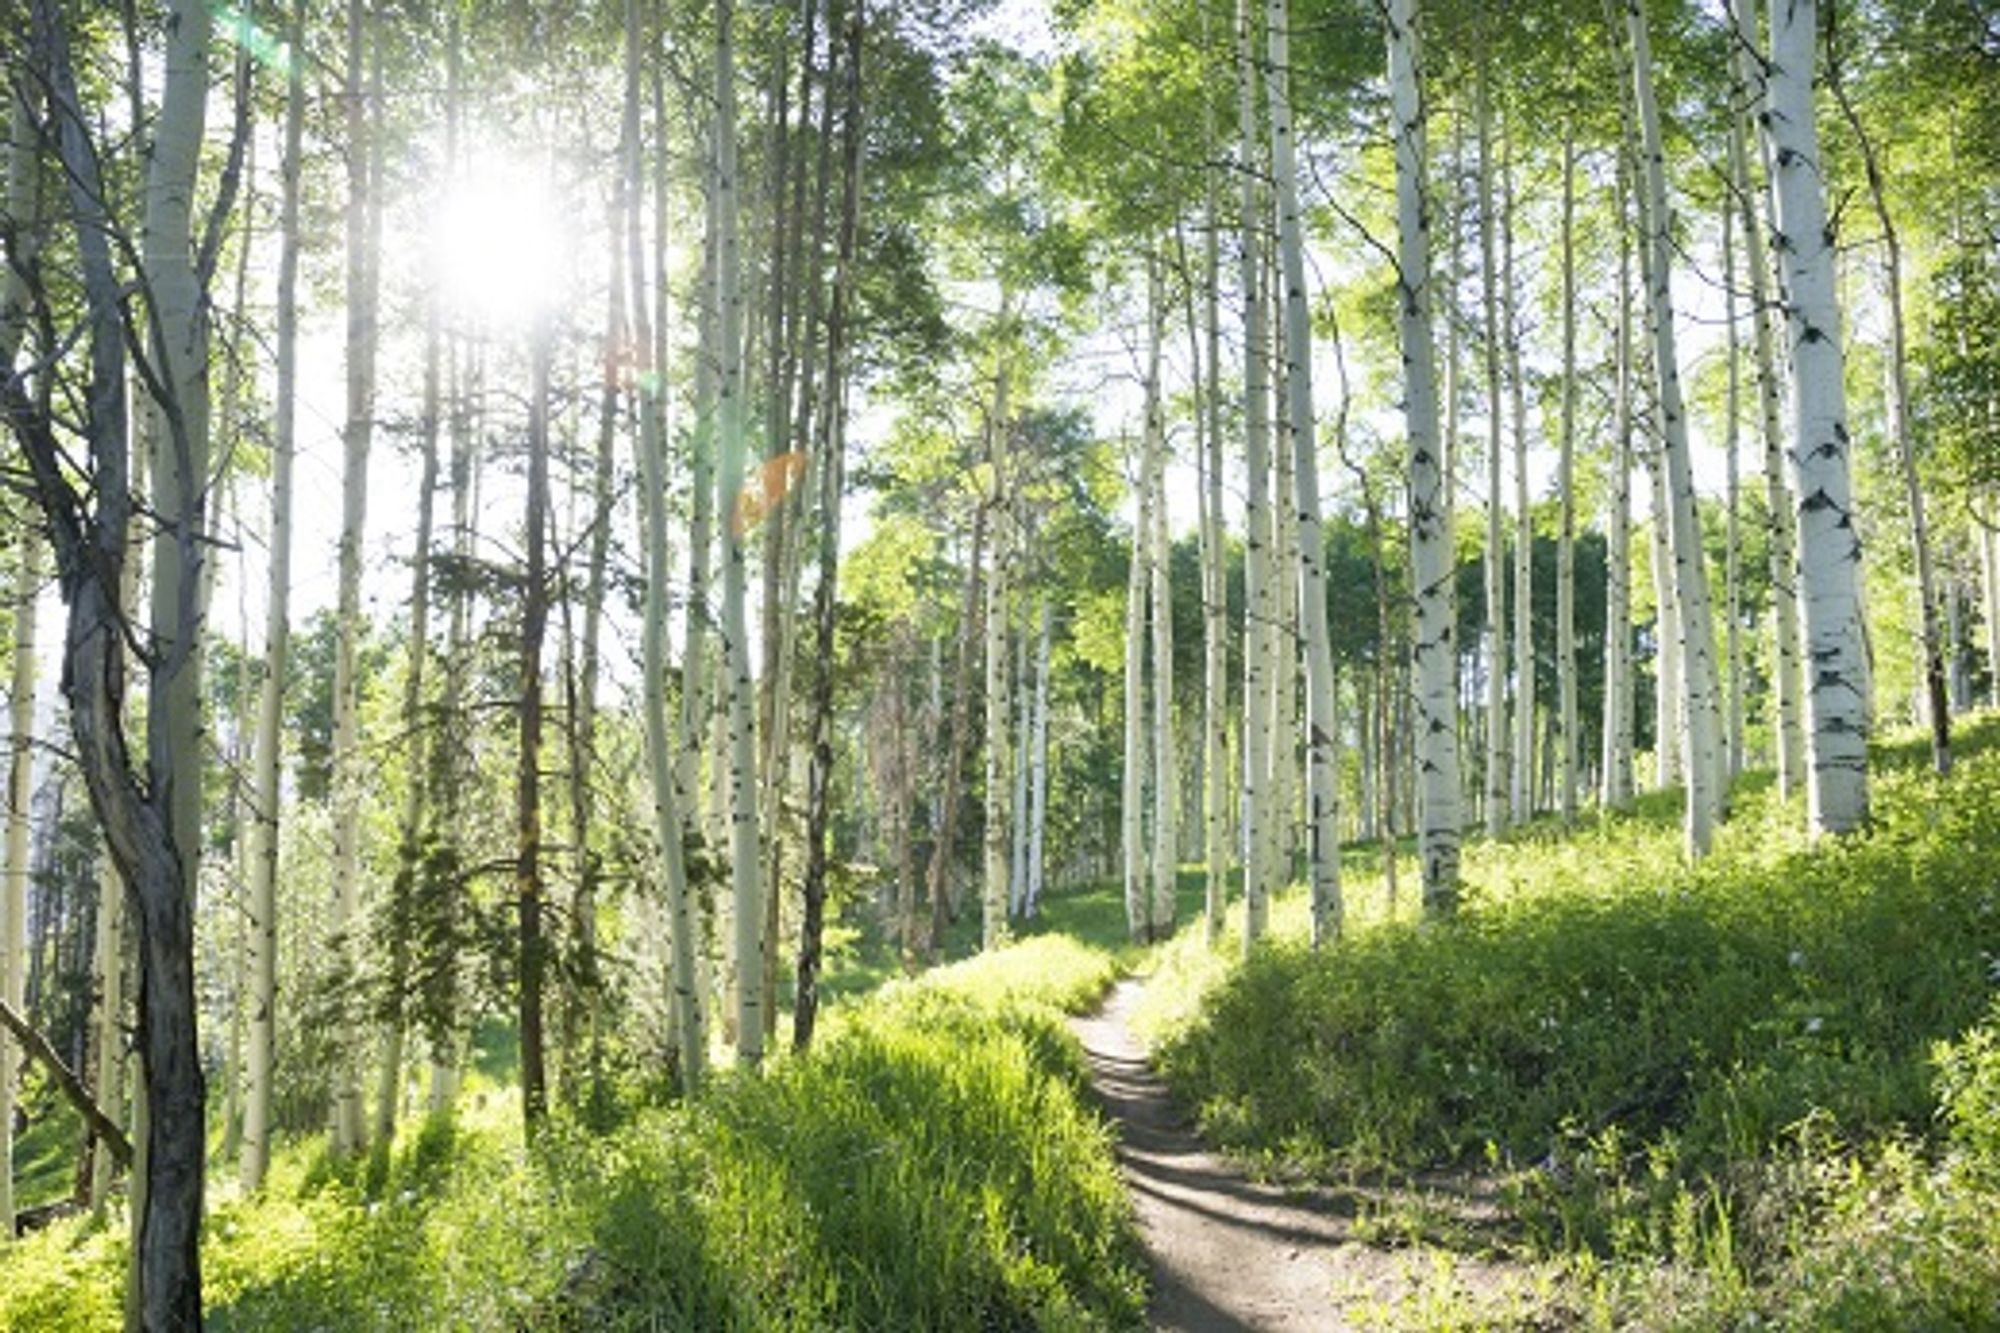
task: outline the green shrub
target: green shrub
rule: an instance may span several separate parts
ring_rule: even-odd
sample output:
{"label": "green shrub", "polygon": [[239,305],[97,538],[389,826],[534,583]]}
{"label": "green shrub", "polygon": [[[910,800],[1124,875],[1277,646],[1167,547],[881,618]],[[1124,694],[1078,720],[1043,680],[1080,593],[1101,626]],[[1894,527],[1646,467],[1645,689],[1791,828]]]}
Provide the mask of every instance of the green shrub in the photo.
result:
{"label": "green shrub", "polygon": [[1241,1151],[1315,1172],[1497,1167],[1519,1235],[1570,1264],[1569,1304],[1618,1327],[2000,1328],[2000,1005],[2000,912],[1991,867],[2000,861],[2000,762],[1991,719],[1966,729],[1959,768],[1945,781],[1911,765],[1876,769],[1870,831],[1809,848],[1799,832],[1799,808],[1748,782],[1711,858],[1687,868],[1671,800],[1561,836],[1546,822],[1466,850],[1466,907],[1454,922],[1363,928],[1318,954],[1285,930],[1243,964],[1180,941],[1165,952],[1165,974],[1202,992],[1158,1008],[1165,1070],[1212,1134]]}
{"label": "green shrub", "polygon": [[[529,1150],[518,1143],[517,1102],[494,1096],[460,1120],[411,1125],[395,1149],[365,1163],[330,1163],[318,1147],[282,1153],[264,1193],[247,1201],[218,1190],[204,1238],[209,1324],[218,1330],[586,1329],[817,1330],[906,1328],[1119,1329],[1137,1325],[1143,1305],[1130,1213],[1103,1125],[1081,1100],[1083,1060],[1054,1003],[1083,1004],[1110,980],[1103,956],[1051,939],[944,971],[937,982],[895,986],[881,999],[847,1009],[809,1056],[775,1059],[763,1073],[723,1072],[692,1102],[653,1109],[602,1137],[558,1118]],[[120,1227],[93,1232],[79,1222],[30,1239],[0,1263],[0,1329],[83,1330],[116,1326],[124,1247]]]}

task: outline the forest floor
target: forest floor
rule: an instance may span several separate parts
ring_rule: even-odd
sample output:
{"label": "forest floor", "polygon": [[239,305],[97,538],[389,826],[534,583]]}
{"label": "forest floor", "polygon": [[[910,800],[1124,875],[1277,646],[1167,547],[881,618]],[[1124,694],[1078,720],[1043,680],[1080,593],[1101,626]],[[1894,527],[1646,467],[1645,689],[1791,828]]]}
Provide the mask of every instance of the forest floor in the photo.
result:
{"label": "forest floor", "polygon": [[1205,1145],[1155,1069],[1130,1022],[1146,983],[1128,978],[1115,985],[1098,1011],[1070,1020],[1088,1058],[1095,1090],[1118,1135],[1117,1156],[1129,1190],[1151,1271],[1150,1328],[1178,1333],[1262,1333],[1402,1326],[1441,1306],[1511,1322],[1532,1307],[1533,1269],[1498,1256],[1504,1223],[1489,1184],[1471,1175],[1434,1175],[1408,1184],[1300,1185],[1261,1179]]}

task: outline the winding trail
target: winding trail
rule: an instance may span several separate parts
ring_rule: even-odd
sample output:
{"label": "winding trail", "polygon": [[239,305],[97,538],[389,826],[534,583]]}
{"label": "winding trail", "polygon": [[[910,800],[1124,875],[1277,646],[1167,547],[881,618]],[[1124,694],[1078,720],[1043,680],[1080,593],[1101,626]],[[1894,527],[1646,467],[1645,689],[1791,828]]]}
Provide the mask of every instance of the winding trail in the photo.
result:
{"label": "winding trail", "polygon": [[[1118,1153],[1152,1269],[1151,1328],[1179,1333],[1288,1333],[1379,1326],[1436,1278],[1438,1265],[1419,1250],[1386,1247],[1358,1238],[1356,1221],[1365,1196],[1353,1191],[1303,1190],[1253,1181],[1226,1159],[1208,1150],[1179,1110],[1127,1021],[1144,989],[1140,981],[1118,982],[1098,1012],[1070,1020],[1088,1056],[1095,1090],[1119,1133]],[[1454,1260],[1451,1284],[1457,1296],[1478,1299],[1498,1265],[1461,1257]]]}

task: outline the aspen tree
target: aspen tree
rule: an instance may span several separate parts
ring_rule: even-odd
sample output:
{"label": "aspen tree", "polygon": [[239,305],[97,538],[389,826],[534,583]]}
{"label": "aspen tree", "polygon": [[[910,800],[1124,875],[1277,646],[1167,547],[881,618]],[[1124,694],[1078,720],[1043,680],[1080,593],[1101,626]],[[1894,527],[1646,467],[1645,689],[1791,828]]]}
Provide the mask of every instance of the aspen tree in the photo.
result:
{"label": "aspen tree", "polygon": [[[13,595],[13,658],[10,691],[4,881],[0,883],[0,999],[17,1013],[25,1012],[26,913],[28,903],[30,810],[32,793],[34,708],[37,677],[37,607],[41,580],[41,537],[34,524],[23,524],[17,537]],[[0,1242],[2,1249],[13,1239],[15,1214],[13,1136],[15,1092],[21,1068],[21,1047],[10,1035],[0,1034]],[[0,364],[12,366],[15,337],[10,330],[0,342],[0,352],[8,353]]]}
{"label": "aspen tree", "polygon": [[[625,166],[629,151],[620,140],[619,179],[606,218],[608,274],[597,431],[590,477],[587,558],[581,638],[574,678],[568,680],[569,795],[572,856],[576,878],[568,916],[577,960],[572,984],[564,988],[559,1044],[559,1083],[571,1105],[582,1105],[586,1091],[594,1099],[600,1090],[601,1056],[598,1023],[602,985],[597,932],[597,892],[603,877],[603,859],[595,839],[598,691],[600,674],[603,607],[606,599],[620,397],[619,362],[625,348],[636,346],[625,320],[627,250],[623,233],[627,219],[637,222],[626,193],[637,183]],[[576,1058],[581,1057],[588,1083],[574,1075]],[[564,596],[564,621],[567,634],[570,597]]]}
{"label": "aspen tree", "polygon": [[1607,577],[1604,662],[1603,753],[1600,801],[1608,810],[1628,809],[1634,796],[1633,763],[1635,688],[1631,624],[1631,476],[1633,465],[1635,358],[1632,301],[1632,241],[1629,155],[1619,153],[1615,190],[1618,246],[1612,434],[1607,525]]}
{"label": "aspen tree", "polygon": [[1887,374],[1885,401],[1889,435],[1894,444],[1907,510],[1919,608],[1919,622],[1924,668],[1926,719],[1930,730],[1933,768],[1941,775],[1949,775],[1952,765],[1951,734],[1952,703],[1947,684],[1945,635],[1926,502],[1918,472],[1908,364],[1908,338],[1903,303],[1903,241],[1888,202],[1883,148],[1875,142],[1841,83],[1833,35],[1829,32],[1829,83],[1860,150],[1870,204],[1881,234],[1884,294],[1888,317]]}
{"label": "aspen tree", "polygon": [[1452,593],[1455,568],[1451,534],[1451,506],[1439,433],[1431,313],[1432,291],[1425,177],[1427,167],[1425,110],[1421,74],[1418,0],[1390,0],[1388,8],[1388,58],[1397,174],[1399,335],[1404,378],[1412,581],[1416,610],[1413,655],[1417,678],[1413,701],[1415,744],[1412,752],[1418,776],[1418,846],[1424,908],[1429,916],[1449,915],[1456,909],[1461,825],[1457,713],[1458,681]]}
{"label": "aspen tree", "polygon": [[1009,866],[1008,799],[1011,788],[1011,677],[1007,650],[1016,518],[1013,507],[1008,351],[1003,343],[1012,336],[1009,300],[1003,291],[994,393],[987,425],[987,461],[995,526],[990,547],[991,565],[985,589],[984,640],[984,731],[986,743],[982,894],[982,948],[991,950],[1007,939],[1007,885]]}
{"label": "aspen tree", "polygon": [[[1300,834],[1300,763],[1304,749],[1300,727],[1300,653],[1295,458],[1284,429],[1289,391],[1276,247],[1267,244],[1262,288],[1270,318],[1271,453],[1271,539],[1266,581],[1265,650],[1270,667],[1271,701],[1266,723],[1269,734],[1269,806],[1275,816],[1267,824],[1273,893],[1290,885],[1295,872]],[[1268,230],[1274,221],[1273,200],[1269,192],[1260,192],[1261,224]]]}
{"label": "aspen tree", "polygon": [[1484,567],[1485,602],[1484,623],[1486,678],[1485,704],[1484,825],[1489,838],[1498,835],[1505,823],[1509,775],[1509,733],[1506,708],[1507,645],[1505,597],[1502,461],[1503,403],[1502,372],[1503,353],[1498,294],[1499,271],[1495,254],[1494,135],[1490,85],[1490,57],[1482,34],[1475,89],[1477,126],[1478,180],[1487,426],[1487,519]]}
{"label": "aspen tree", "polygon": [[543,922],[544,904],[540,787],[543,710],[542,659],[548,610],[547,517],[550,506],[548,459],[550,449],[551,379],[554,333],[551,314],[540,312],[530,335],[530,373],[527,438],[528,474],[525,501],[526,552],[519,665],[515,883],[519,972],[517,1018],[519,1026],[523,1118],[526,1132],[532,1137],[547,1113],[544,993],[549,952]]}
{"label": "aspen tree", "polygon": [[1306,660],[1307,705],[1306,728],[1308,866],[1314,945],[1330,943],[1339,938],[1342,921],[1334,669],[1327,615],[1327,593],[1317,465],[1317,435],[1311,381],[1311,319],[1305,283],[1304,250],[1298,195],[1295,135],[1290,95],[1289,0],[1269,0],[1267,22],[1273,170],[1278,200],[1278,241],[1284,304],[1284,356],[1287,393],[1284,427],[1291,444],[1296,502],[1297,594]]}
{"label": "aspen tree", "polygon": [[[796,326],[794,287],[810,285],[790,274],[791,237],[804,226],[798,210],[785,207],[786,191],[792,177],[789,109],[791,37],[790,18],[780,9],[773,38],[766,99],[769,237],[765,259],[769,285],[766,302],[751,309],[752,328],[747,336],[744,395],[759,390],[764,436],[762,482],[752,484],[760,499],[762,551],[759,647],[762,655],[757,702],[758,769],[765,917],[762,933],[761,1009],[768,1035],[774,1031],[777,944],[785,842],[784,795],[788,783],[792,668],[796,636],[796,585],[788,575],[800,541],[797,531],[805,507],[791,503],[791,491],[774,483],[772,473],[790,443],[790,382],[794,359],[787,356],[788,335]],[[755,371],[748,354],[760,335],[755,322],[761,318],[766,353],[762,385],[753,387],[748,379]],[[808,109],[811,60],[811,32],[800,64],[807,81],[801,91],[801,113]],[[809,25],[816,7],[808,1],[802,9]]]}
{"label": "aspen tree", "polygon": [[269,1166],[276,1029],[278,828],[283,737],[283,687],[289,665],[289,610],[293,487],[297,405],[297,301],[304,96],[304,0],[293,0],[288,26],[287,92],[283,136],[276,315],[277,384],[274,405],[273,465],[264,674],[260,688],[252,781],[254,788],[248,903],[248,970],[250,985],[241,1154],[238,1176],[245,1191],[259,1190]]}
{"label": "aspen tree", "polygon": [[926,876],[927,892],[933,909],[925,952],[934,960],[941,951],[944,931],[953,914],[953,895],[948,883],[959,814],[961,785],[972,742],[972,677],[980,639],[985,571],[983,557],[989,520],[987,498],[981,495],[975,502],[974,521],[959,616],[959,636],[953,674],[949,742],[945,745],[944,773],[935,826],[937,831]]}
{"label": "aspen tree", "polygon": [[1500,221],[1503,253],[1501,275],[1502,342],[1505,348],[1513,454],[1515,529],[1513,549],[1513,607],[1512,648],[1514,697],[1509,814],[1511,823],[1520,824],[1531,818],[1534,806],[1532,773],[1535,754],[1536,672],[1533,637],[1532,562],[1533,530],[1527,469],[1528,448],[1524,384],[1520,361],[1520,344],[1525,334],[1519,323],[1515,256],[1516,204],[1513,164],[1515,148],[1513,127],[1509,125],[1504,136],[1500,166],[1502,199]]}
{"label": "aspen tree", "polygon": [[1148,251],[1149,347],[1145,415],[1143,482],[1149,500],[1143,511],[1148,522],[1143,537],[1151,602],[1153,663],[1152,680],[1153,713],[1152,756],[1153,819],[1152,884],[1148,915],[1148,938],[1161,939],[1171,933],[1174,924],[1178,850],[1178,751],[1173,725],[1173,640],[1170,550],[1165,479],[1165,411],[1161,369],[1165,314],[1157,251]]}
{"label": "aspen tree", "polygon": [[1561,246],[1562,353],[1561,412],[1557,486],[1560,505],[1557,580],[1557,662],[1560,726],[1561,816],[1566,827],[1574,823],[1578,811],[1580,750],[1575,609],[1575,530],[1574,465],[1577,403],[1577,285],[1575,243],[1576,163],[1573,125],[1566,115],[1563,129],[1562,154]]}
{"label": "aspen tree", "polygon": [[[363,778],[359,751],[359,647],[366,628],[361,613],[361,561],[368,495],[368,464],[373,432],[378,291],[373,241],[377,206],[373,194],[375,140],[364,76],[368,36],[367,6],[360,0],[348,0],[345,96],[348,190],[345,218],[346,274],[346,394],[343,445],[342,525],[338,540],[333,761],[334,794],[333,929],[348,966],[358,965],[361,912],[359,844]],[[340,1155],[358,1152],[365,1139],[359,1049],[342,1051],[334,1071],[333,1147]]]}
{"label": "aspen tree", "polygon": [[1740,353],[1737,308],[1736,250],[1733,207],[1725,200],[1721,242],[1724,263],[1725,351],[1726,371],[1724,437],[1726,464],[1725,517],[1725,653],[1726,675],[1724,742],[1727,778],[1733,780],[1744,767],[1744,694],[1741,613],[1739,506],[1740,394]]}
{"label": "aspen tree", "polygon": [[1124,897],[1129,935],[1136,944],[1150,942],[1149,859],[1151,852],[1145,840],[1143,827],[1146,766],[1144,675],[1147,581],[1146,546],[1151,523],[1152,492],[1145,482],[1145,464],[1134,466],[1134,519],[1128,571],[1123,669],[1124,696],[1121,801],[1121,840]]}
{"label": "aspen tree", "polygon": [[[1203,572],[1204,688],[1203,711],[1204,820],[1207,869],[1204,916],[1207,939],[1212,948],[1220,939],[1226,902],[1229,848],[1226,532],[1222,490],[1220,320],[1220,231],[1222,224],[1217,178],[1222,168],[1214,163],[1218,138],[1212,99],[1204,98],[1203,140],[1210,165],[1203,171],[1204,221],[1202,260],[1204,354],[1191,358],[1196,366],[1207,366],[1207,380],[1197,416],[1201,424],[1200,466]],[[1211,5],[1203,0],[1200,18],[1206,48],[1211,18]]]}
{"label": "aspen tree", "polygon": [[714,81],[716,96],[714,214],[716,244],[719,360],[716,415],[718,432],[717,511],[722,523],[722,631],[728,739],[727,776],[734,936],[736,1035],[738,1061],[749,1067],[762,1062],[764,1036],[762,931],[764,914],[754,723],[754,686],[745,610],[749,513],[744,502],[747,440],[743,396],[744,311],[737,220],[738,205],[734,31],[734,0],[717,0]]}
{"label": "aspen tree", "polygon": [[[693,374],[694,420],[690,438],[689,482],[691,494],[688,530],[688,574],[684,616],[679,750],[675,777],[690,836],[699,833],[701,761],[712,730],[720,725],[710,712],[720,700],[719,682],[710,678],[714,548],[716,544],[716,457],[720,360],[719,261],[719,195],[715,175],[716,138],[711,126],[697,317],[699,346]],[[666,179],[663,167],[655,176],[656,237],[665,218]],[[662,107],[655,126],[662,140],[655,159],[664,164],[667,124]],[[710,760],[719,774],[726,758],[723,752],[710,750]],[[656,377],[663,375],[664,358],[656,352]],[[709,839],[710,851],[720,854],[721,840]],[[662,381],[654,396],[664,403],[665,386]],[[662,271],[660,309],[666,310]],[[656,52],[655,91],[659,88]]]}
{"label": "aspen tree", "polygon": [[1044,848],[1049,784],[1048,773],[1049,689],[1050,684],[1052,607],[1045,597],[1040,604],[1038,641],[1035,658],[1035,677],[1029,757],[1031,772],[1028,821],[1029,839],[1027,855],[1024,915],[1031,920],[1036,916],[1044,886]]}
{"label": "aspen tree", "polygon": [[817,490],[821,518],[817,553],[818,577],[814,601],[814,652],[804,888],[794,1021],[794,1045],[803,1050],[810,1042],[814,1028],[828,866],[833,774],[834,683],[841,508],[844,490],[848,329],[856,281],[863,135],[860,63],[863,51],[864,17],[861,0],[846,17],[846,58],[844,64],[843,191],[827,352],[827,394]]}
{"label": "aspen tree", "polygon": [[1679,601],[1675,594],[1667,494],[1661,448],[1656,444],[1646,463],[1651,497],[1650,556],[1656,613],[1655,630],[1655,787],[1663,790],[1685,781],[1684,750],[1681,740],[1686,720],[1686,698],[1683,681],[1685,658]]}
{"label": "aspen tree", "polygon": [[1770,292],[1772,271],[1757,203],[1764,192],[1753,183],[1748,139],[1766,101],[1762,61],[1756,54],[1756,11],[1754,0],[1730,0],[1732,102],[1743,109],[1729,121],[1730,176],[1747,271],[1759,401],[1767,516],[1768,567],[1772,591],[1774,732],[1777,784],[1781,797],[1789,795],[1803,779],[1804,767],[1796,562],[1796,522],[1783,462],[1782,389],[1775,342],[1779,314]]}
{"label": "aspen tree", "polygon": [[1817,0],[1791,0],[1772,9],[1767,124],[1773,150],[1787,338],[1794,365],[1792,475],[1797,501],[1801,605],[1805,653],[1813,668],[1805,697],[1809,828],[1816,835],[1849,831],[1861,825],[1868,813],[1867,742],[1870,686],[1864,652],[1859,582],[1861,547],[1854,521],[1838,310],[1834,282],[1834,244],[1826,213],[1820,152],[1813,105],[1814,46],[1818,12]]}
{"label": "aspen tree", "polygon": [[1013,688],[1014,714],[1011,723],[1016,758],[1009,816],[1011,841],[1008,895],[1009,918],[1024,918],[1027,893],[1027,865],[1029,834],[1028,812],[1032,762],[1033,699],[1028,656],[1030,638],[1024,621],[1023,630],[1014,636]]}
{"label": "aspen tree", "polygon": [[1252,40],[1254,22],[1249,0],[1236,0],[1235,45],[1239,124],[1237,158],[1241,187],[1241,267],[1244,309],[1244,426],[1246,459],[1245,544],[1244,716],[1241,724],[1244,780],[1241,798],[1245,902],[1244,949],[1249,950],[1266,930],[1273,867],[1267,855],[1273,827],[1283,814],[1271,803],[1268,774],[1272,740],[1267,728],[1273,701],[1272,665],[1265,650],[1269,640],[1271,560],[1269,369],[1270,315],[1263,297],[1264,258],[1257,181],[1255,67]]}
{"label": "aspen tree", "polygon": [[[9,766],[6,791],[4,880],[0,880],[0,998],[19,1012],[24,1010],[25,921],[28,878],[34,699],[37,666],[36,613],[41,577],[41,536],[35,523],[22,522],[17,533],[13,596],[13,657],[10,695]],[[11,374],[33,319],[27,280],[39,258],[41,218],[41,164],[38,158],[39,120],[23,88],[9,96],[5,210],[8,246],[5,268],[0,270],[0,373]],[[13,1130],[21,1051],[13,1038],[0,1033],[0,1249],[13,1240],[15,1216]]]}
{"label": "aspen tree", "polygon": [[[46,0],[31,8],[30,60],[53,109],[51,140],[60,159],[89,346],[88,384],[75,400],[93,468],[87,493],[71,485],[53,419],[13,378],[0,385],[9,424],[19,440],[56,550],[60,582],[69,611],[63,678],[75,751],[96,812],[137,914],[142,993],[138,1038],[144,1076],[144,1158],[134,1175],[130,1323],[148,1329],[199,1328],[201,1318],[199,1238],[204,1176],[205,1099],[196,1030],[193,929],[200,846],[200,604],[204,495],[208,475],[207,264],[197,265],[192,213],[207,94],[208,11],[189,0],[169,5],[161,97],[143,183],[144,216],[137,254],[142,309],[127,311],[132,297],[113,264],[110,239],[116,232],[89,127],[97,120],[79,98],[64,17]],[[150,510],[156,525],[143,776],[123,740],[120,645],[128,626],[118,598],[134,501],[129,465],[124,349],[144,338],[150,369],[142,408],[156,449]],[[232,182],[225,172],[213,216],[220,220],[232,205]]]}
{"label": "aspen tree", "polygon": [[1640,177],[1645,229],[1640,248],[1641,270],[1648,292],[1668,519],[1674,595],[1679,614],[1685,680],[1684,763],[1687,786],[1686,844],[1689,856],[1698,857],[1709,851],[1714,823],[1724,809],[1717,671],[1707,569],[1696,512],[1692,466],[1679,374],[1671,292],[1672,231],[1660,120],[1652,83],[1650,48],[1643,0],[1626,0],[1634,110],[1641,143]]}
{"label": "aspen tree", "polygon": [[[659,363],[640,245],[641,144],[640,140],[641,0],[624,0],[625,78],[621,143],[624,154],[628,301],[634,348],[638,358],[640,502],[646,577],[642,616],[642,709],[645,757],[652,800],[652,833],[665,887],[668,943],[669,1022],[683,1090],[692,1090],[703,1080],[707,1051],[703,990],[696,976],[697,923],[684,860],[688,825],[679,805],[688,792],[679,781],[666,701],[666,605],[669,561],[666,504],[666,396],[663,365]],[[658,310],[658,323],[665,323],[668,311],[663,303]],[[691,641],[684,646],[691,655],[697,649]],[[694,669],[691,657],[683,671]]]}
{"label": "aspen tree", "polygon": [[[2000,530],[1983,517],[1979,523],[1977,540],[1981,551],[1983,618],[1985,622],[1987,659],[1989,663],[2000,663]],[[1989,702],[1994,706],[2000,706],[2000,670],[1989,669],[1992,679]]]}
{"label": "aspen tree", "polygon": [[165,667],[152,676],[148,702],[148,759],[156,780],[166,787],[163,810],[177,854],[178,897],[141,890],[141,1041],[148,1137],[145,1215],[137,1233],[141,1322],[150,1330],[200,1320],[197,1249],[204,1169],[205,1099],[196,1060],[192,941],[196,888],[200,881],[202,732],[199,586],[207,553],[202,528],[209,473],[209,320],[203,291],[207,276],[196,268],[193,208],[208,92],[207,54],[211,23],[204,5],[174,0],[167,15],[166,71],[147,175],[141,253],[148,283],[154,374],[161,384],[151,392],[153,510],[160,524],[154,537],[151,587],[153,644]]}

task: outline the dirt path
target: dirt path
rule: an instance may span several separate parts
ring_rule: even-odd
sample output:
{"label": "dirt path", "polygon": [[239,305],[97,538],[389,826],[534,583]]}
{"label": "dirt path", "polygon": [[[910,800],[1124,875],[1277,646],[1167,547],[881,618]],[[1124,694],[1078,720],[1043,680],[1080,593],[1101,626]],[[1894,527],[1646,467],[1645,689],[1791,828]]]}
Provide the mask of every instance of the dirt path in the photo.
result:
{"label": "dirt path", "polygon": [[1251,1180],[1226,1160],[1206,1149],[1169,1094],[1127,1021],[1142,991],[1142,982],[1120,981],[1096,1015],[1071,1020],[1090,1061],[1095,1088],[1120,1134],[1118,1153],[1153,1271],[1150,1326],[1179,1333],[1284,1333],[1391,1325],[1413,1304],[1463,1297],[1483,1306],[1492,1292],[1490,1266],[1480,1260],[1448,1257],[1442,1292],[1436,1289],[1442,1270],[1435,1250],[1377,1245],[1358,1238],[1356,1218],[1365,1200],[1354,1192],[1301,1191]]}

